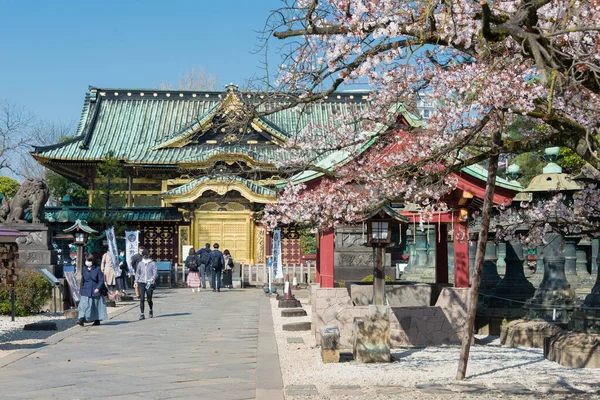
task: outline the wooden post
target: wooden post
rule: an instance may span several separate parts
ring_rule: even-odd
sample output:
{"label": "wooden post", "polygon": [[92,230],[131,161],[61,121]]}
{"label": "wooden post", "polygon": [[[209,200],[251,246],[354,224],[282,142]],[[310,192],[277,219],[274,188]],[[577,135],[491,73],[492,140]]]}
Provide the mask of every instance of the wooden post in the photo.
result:
{"label": "wooden post", "polygon": [[479,235],[473,276],[471,288],[469,293],[467,323],[464,332],[461,351],[457,373],[456,380],[463,380],[466,375],[466,371],[470,349],[470,345],[473,338],[481,275],[486,247],[493,201],[499,158],[499,147],[501,143],[501,130],[497,130],[494,134],[493,139],[493,143],[494,147],[489,158],[487,183],[481,219],[481,229]]}

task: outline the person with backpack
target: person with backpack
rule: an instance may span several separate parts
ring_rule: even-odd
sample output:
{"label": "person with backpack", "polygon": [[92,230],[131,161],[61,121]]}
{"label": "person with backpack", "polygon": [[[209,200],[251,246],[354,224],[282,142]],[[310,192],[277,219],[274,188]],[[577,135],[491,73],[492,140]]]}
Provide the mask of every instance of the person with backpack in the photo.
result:
{"label": "person with backpack", "polygon": [[187,285],[191,288],[193,293],[197,289],[200,293],[200,262],[199,258],[195,253],[194,248],[190,248],[189,253],[185,261],[185,265],[188,269]]}
{"label": "person with backpack", "polygon": [[219,244],[215,243],[213,246],[213,250],[211,256],[211,262],[213,271],[212,272],[212,288],[213,292],[220,292],[221,282],[221,277],[223,269],[225,265],[224,255],[219,249]]}
{"label": "person with backpack", "polygon": [[228,249],[225,249],[223,253],[225,262],[224,263],[225,266],[223,272],[223,285],[227,288],[232,289],[232,277],[234,266],[234,261]]}
{"label": "person with backpack", "polygon": [[206,243],[204,248],[199,250],[196,254],[198,256],[200,263],[199,269],[200,273],[201,285],[203,289],[207,289],[206,278],[212,285],[212,276],[211,259],[212,253],[210,249],[210,244]]}

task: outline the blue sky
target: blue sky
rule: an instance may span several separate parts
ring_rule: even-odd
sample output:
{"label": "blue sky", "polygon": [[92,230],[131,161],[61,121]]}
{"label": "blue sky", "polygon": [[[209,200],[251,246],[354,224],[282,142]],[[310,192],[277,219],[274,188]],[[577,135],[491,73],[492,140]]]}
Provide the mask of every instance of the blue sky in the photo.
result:
{"label": "blue sky", "polygon": [[260,43],[256,31],[260,31],[271,11],[283,5],[279,0],[182,0],[160,1],[156,0],[54,1],[0,0],[0,99],[6,99],[29,110],[39,118],[54,123],[76,125],[88,85],[103,87],[157,87],[161,82],[170,81],[176,85],[180,75],[192,66],[203,67],[209,72],[217,75],[217,89],[231,81],[241,86],[250,77],[264,75],[261,65],[264,55],[252,54]]}

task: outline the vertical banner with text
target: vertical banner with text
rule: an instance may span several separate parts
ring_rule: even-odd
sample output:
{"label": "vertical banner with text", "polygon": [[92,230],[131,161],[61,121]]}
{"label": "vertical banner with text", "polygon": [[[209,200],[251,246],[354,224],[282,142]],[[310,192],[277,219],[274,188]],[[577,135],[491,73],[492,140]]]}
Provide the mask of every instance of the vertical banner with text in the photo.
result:
{"label": "vertical banner with text", "polygon": [[128,268],[130,274],[134,274],[135,271],[133,270],[132,261],[133,256],[138,253],[139,243],[139,231],[125,231],[126,243],[126,247],[125,251]]}
{"label": "vertical banner with text", "polygon": [[120,276],[119,260],[118,255],[118,250],[114,231],[114,227],[109,228],[111,229],[106,230],[106,236],[108,245],[108,249],[111,259],[116,277]]}
{"label": "vertical banner with text", "polygon": [[273,274],[276,279],[283,279],[282,267],[282,263],[281,244],[282,246],[281,237],[281,229],[275,229],[273,233]]}

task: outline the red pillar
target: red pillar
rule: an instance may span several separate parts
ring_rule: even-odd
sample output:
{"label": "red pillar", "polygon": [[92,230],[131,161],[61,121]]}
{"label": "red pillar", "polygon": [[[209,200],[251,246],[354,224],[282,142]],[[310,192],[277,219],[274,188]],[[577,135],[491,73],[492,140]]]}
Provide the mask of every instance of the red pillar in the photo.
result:
{"label": "red pillar", "polygon": [[448,283],[448,254],[447,231],[447,224],[438,224],[438,230],[436,240],[436,283]]}
{"label": "red pillar", "polygon": [[320,286],[323,288],[334,288],[334,229],[329,230],[321,233],[319,240],[319,245],[317,261],[317,268],[320,279]]}
{"label": "red pillar", "polygon": [[468,246],[468,223],[455,221],[454,226],[454,258],[455,268],[454,272],[455,278],[455,288],[465,288],[469,287],[469,269]]}

